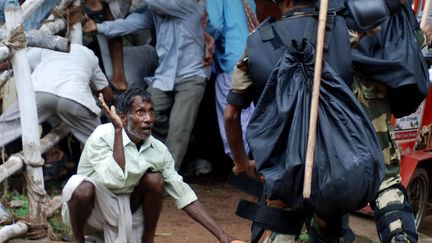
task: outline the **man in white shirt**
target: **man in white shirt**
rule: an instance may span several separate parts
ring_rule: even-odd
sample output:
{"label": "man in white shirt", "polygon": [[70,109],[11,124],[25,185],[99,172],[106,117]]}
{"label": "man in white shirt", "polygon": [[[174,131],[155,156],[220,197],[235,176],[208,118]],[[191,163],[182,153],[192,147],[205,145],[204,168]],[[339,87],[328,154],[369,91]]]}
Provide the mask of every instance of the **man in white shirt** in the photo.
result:
{"label": "man in white shirt", "polygon": [[[57,125],[61,121],[67,124],[73,134],[83,145],[88,137],[100,123],[100,110],[92,94],[92,90],[103,93],[109,102],[112,100],[112,92],[107,80],[98,64],[98,59],[90,49],[81,45],[72,44],[70,52],[66,53],[44,49],[36,48],[29,48],[28,53],[28,57],[32,73],[32,82],[35,93],[38,112],[38,118],[40,123],[47,121],[53,126]],[[14,101],[4,112],[0,117],[0,147],[5,145],[17,138],[21,136],[20,116],[18,106],[18,101]]]}
{"label": "man in white shirt", "polygon": [[163,193],[164,189],[174,198],[177,207],[183,209],[190,217],[203,226],[221,242],[239,242],[223,231],[206,210],[190,187],[183,181],[181,176],[174,170],[174,161],[166,146],[150,135],[156,118],[150,94],[145,90],[130,88],[116,98],[116,106],[109,108],[105,103],[101,94],[99,98],[106,115],[111,119],[112,123],[98,126],[89,138],[84,148],[78,167],[77,175],[70,178],[63,190],[63,198],[67,205],[63,210],[63,219],[72,226],[73,242],[84,242],[84,232],[88,230],[103,231],[105,243],[118,242],[136,242],[153,243],[157,224],[162,205]]}

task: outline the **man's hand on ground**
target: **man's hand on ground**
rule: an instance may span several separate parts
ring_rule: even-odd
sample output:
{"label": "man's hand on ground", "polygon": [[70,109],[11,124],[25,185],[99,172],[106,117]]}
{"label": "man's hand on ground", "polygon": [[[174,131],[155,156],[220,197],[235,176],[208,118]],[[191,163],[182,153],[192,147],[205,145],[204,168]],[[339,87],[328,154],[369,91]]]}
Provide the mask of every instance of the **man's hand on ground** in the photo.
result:
{"label": "man's hand on ground", "polygon": [[244,243],[246,242],[237,239],[237,238],[227,234],[225,239],[222,239],[218,241],[221,243]]}

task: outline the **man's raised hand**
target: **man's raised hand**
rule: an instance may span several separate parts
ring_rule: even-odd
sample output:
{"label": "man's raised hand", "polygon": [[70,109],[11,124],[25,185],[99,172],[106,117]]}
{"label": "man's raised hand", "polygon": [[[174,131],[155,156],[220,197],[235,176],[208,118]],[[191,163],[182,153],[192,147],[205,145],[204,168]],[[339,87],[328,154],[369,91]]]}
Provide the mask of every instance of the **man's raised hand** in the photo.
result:
{"label": "man's raised hand", "polygon": [[100,93],[98,99],[99,100],[106,115],[111,121],[115,128],[123,128],[123,124],[121,119],[119,115],[117,113],[115,106],[113,106],[113,105],[109,108],[104,99],[104,97],[102,93]]}

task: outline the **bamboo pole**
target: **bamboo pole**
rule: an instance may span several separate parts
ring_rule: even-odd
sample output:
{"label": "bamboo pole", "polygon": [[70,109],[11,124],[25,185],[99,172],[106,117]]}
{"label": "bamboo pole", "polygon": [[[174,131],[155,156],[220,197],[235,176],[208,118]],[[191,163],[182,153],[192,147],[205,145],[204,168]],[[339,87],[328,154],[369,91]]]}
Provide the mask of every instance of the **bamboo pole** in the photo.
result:
{"label": "bamboo pole", "polygon": [[[62,19],[57,18],[55,15],[51,14],[47,19],[48,21],[39,28],[41,31],[45,31],[48,33],[55,34],[64,29],[65,29],[66,25],[65,21]],[[57,7],[58,10],[62,11],[69,7],[75,0],[62,0]]]}
{"label": "bamboo pole", "polygon": [[[16,88],[19,102],[19,106],[21,121],[22,136],[23,158],[33,165],[28,164],[25,171],[26,185],[29,202],[29,211],[28,220],[31,225],[47,225],[46,213],[48,200],[47,194],[44,188],[44,180],[42,168],[43,162],[40,152],[40,147],[37,111],[35,96],[31,79],[31,74],[26,51],[25,49],[18,49],[11,59],[13,69],[16,80]],[[23,19],[21,9],[17,0],[8,0],[5,5],[5,12],[6,28],[9,33],[23,25]]]}
{"label": "bamboo pole", "polygon": [[421,29],[424,29],[425,25],[427,24],[428,18],[430,14],[431,2],[431,0],[425,0],[425,4],[423,9],[422,14],[420,26]]}
{"label": "bamboo pole", "polygon": [[9,157],[9,158],[7,161],[0,165],[0,183],[20,170],[21,170],[24,164],[24,162],[20,157],[13,155]]}
{"label": "bamboo pole", "polygon": [[[32,30],[25,33],[26,37],[27,46],[32,47],[38,47],[52,50],[65,52],[69,52],[70,48],[70,44],[68,39],[60,36],[55,35],[51,35],[51,33],[47,33],[43,31],[36,30]],[[8,47],[0,44],[0,62],[4,61],[12,55],[12,53]],[[0,40],[7,40],[6,36],[4,39],[0,38]]]}
{"label": "bamboo pole", "polygon": [[[69,133],[69,129],[66,125],[62,123],[58,127],[54,129],[41,140],[41,153],[45,153],[47,151]],[[0,229],[0,243],[6,242],[10,239],[18,237],[23,235],[28,232],[29,228],[25,222],[19,221],[17,223],[6,226]],[[5,179],[11,175],[18,171],[23,167],[24,163],[21,157],[15,156],[11,156],[5,163],[0,166],[0,183]],[[57,209],[59,209],[62,205],[62,196],[58,196],[50,200],[47,208],[46,217],[51,217]]]}
{"label": "bamboo pole", "polygon": [[45,32],[49,34],[55,34],[64,29],[65,29],[66,25],[64,20],[60,19],[55,19],[55,20],[45,23],[38,29]]}
{"label": "bamboo pole", "polygon": [[4,227],[0,229],[0,243],[2,243],[6,242],[11,239],[18,237],[24,234],[28,231],[28,225],[23,221],[18,221],[17,223],[10,225],[4,226]]}
{"label": "bamboo pole", "polygon": [[[6,242],[11,239],[19,237],[23,235],[28,232],[29,229],[27,224],[23,221],[18,221],[17,223],[10,225],[4,226],[4,227],[0,229],[0,243]],[[60,209],[63,203],[63,200],[61,196],[57,196],[55,197],[49,201],[49,208],[47,213],[47,217],[52,217],[57,210]]]}
{"label": "bamboo pole", "polygon": [[28,19],[34,12],[37,9],[46,1],[44,0],[26,0],[21,6],[23,18],[24,18],[24,21]]}
{"label": "bamboo pole", "polygon": [[[41,139],[40,144],[40,149],[41,149],[40,153],[42,154],[46,152],[56,144],[64,137],[70,132],[69,128],[63,123],[48,133],[45,137]],[[0,184],[7,178],[22,169],[24,162],[20,156],[12,155],[7,161],[0,166]]]}
{"label": "bamboo pole", "polygon": [[[63,19],[58,18],[52,14],[46,19],[50,21],[44,24],[39,28],[40,30],[50,34],[54,34],[57,33],[65,28],[65,23]],[[27,0],[22,6],[24,12],[29,13],[29,16],[24,16],[25,19],[29,17],[34,11],[36,6],[37,7],[44,2],[41,0],[33,0],[37,2],[34,2],[30,4],[25,4],[25,3],[30,0]],[[57,7],[60,11],[62,11],[66,9],[74,0],[62,0]],[[4,39],[6,34],[5,25],[4,25],[0,27],[0,39]]]}
{"label": "bamboo pole", "polygon": [[328,5],[328,0],[321,0],[320,3],[319,20],[317,37],[316,54],[314,70],[313,88],[312,95],[312,101],[311,103],[310,114],[308,136],[308,140],[306,153],[305,170],[303,191],[303,195],[304,199],[310,199],[313,170],[314,155],[315,151],[316,137],[317,124],[318,116],[318,110],[320,91],[320,86],[322,71],[323,58],[324,44],[326,23],[327,19]]}
{"label": "bamboo pole", "polygon": [[[42,5],[45,0],[26,0],[21,6],[23,18],[24,18],[24,21],[29,18],[36,9]],[[5,33],[6,29],[5,25],[1,26],[0,27],[0,39]]]}
{"label": "bamboo pole", "polygon": [[45,136],[40,140],[41,148],[40,153],[43,154],[45,153],[51,148],[55,145],[63,138],[68,134],[70,133],[70,129],[68,128],[66,124],[62,123],[60,125],[53,129]]}
{"label": "bamboo pole", "polygon": [[9,48],[6,46],[0,45],[0,62],[1,62],[7,59],[11,54]]}
{"label": "bamboo pole", "polygon": [[3,71],[0,71],[0,89],[6,84],[9,79],[9,78],[12,74],[11,70],[7,70]]}
{"label": "bamboo pole", "polygon": [[52,50],[56,51],[69,52],[70,50],[70,43],[68,39],[57,35],[50,35],[45,33],[45,32],[38,30],[32,30],[26,33],[27,41],[27,45],[31,47],[38,47]]}

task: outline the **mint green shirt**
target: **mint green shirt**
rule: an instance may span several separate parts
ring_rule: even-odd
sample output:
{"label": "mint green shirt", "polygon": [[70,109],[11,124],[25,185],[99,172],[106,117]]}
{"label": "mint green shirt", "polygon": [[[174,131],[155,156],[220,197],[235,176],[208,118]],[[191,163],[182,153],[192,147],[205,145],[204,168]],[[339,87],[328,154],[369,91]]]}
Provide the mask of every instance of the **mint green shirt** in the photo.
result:
{"label": "mint green shirt", "polygon": [[83,150],[79,163],[77,174],[89,177],[103,184],[115,194],[120,194],[131,193],[147,170],[150,169],[154,172],[160,172],[164,180],[164,187],[167,193],[175,199],[177,208],[182,208],[197,200],[197,197],[188,184],[184,183],[182,177],[178,174],[174,168],[174,161],[170,153],[165,145],[151,136],[142,144],[139,151],[136,146],[129,138],[123,129],[123,144],[126,162],[124,172],[114,159],[113,155],[114,135],[114,129],[113,124],[109,123],[98,126],[88,139]]}

